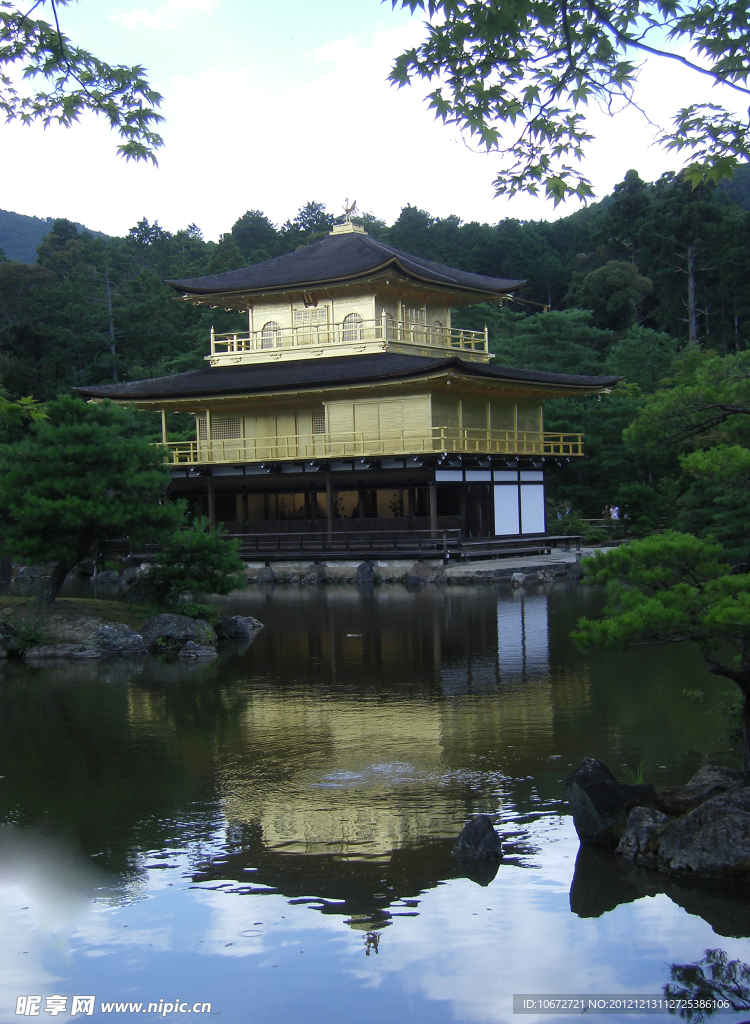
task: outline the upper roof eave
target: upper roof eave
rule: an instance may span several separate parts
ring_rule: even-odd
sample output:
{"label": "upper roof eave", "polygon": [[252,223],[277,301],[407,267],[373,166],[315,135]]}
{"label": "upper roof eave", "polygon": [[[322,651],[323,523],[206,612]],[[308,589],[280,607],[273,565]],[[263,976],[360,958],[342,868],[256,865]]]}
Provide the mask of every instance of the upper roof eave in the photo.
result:
{"label": "upper roof eave", "polygon": [[[566,394],[589,394],[605,392],[622,378],[614,376],[600,377],[560,374],[464,362],[457,356],[444,359],[428,359],[384,354],[374,356],[368,373],[345,372],[365,365],[363,356],[333,357],[326,362],[330,371],[334,362],[341,373],[327,373],[318,379],[309,373],[316,365],[307,360],[274,365],[274,369],[282,372],[260,373],[261,364],[253,364],[251,372],[238,373],[238,367],[210,368],[139,382],[73,388],[76,393],[87,398],[110,398],[116,401],[142,403],[195,401],[275,393],[333,390],[343,387],[358,387],[389,382],[400,383],[444,376],[456,376],[516,387],[530,386]],[[295,376],[295,367],[302,372]]]}
{"label": "upper roof eave", "polygon": [[508,294],[522,287],[524,280],[496,278],[448,267],[392,248],[363,234],[332,237],[264,262],[224,273],[189,279],[169,279],[166,283],[185,297],[197,300],[214,297],[220,302],[229,299],[238,300],[244,296],[315,290],[327,286],[366,280],[391,268],[408,279],[433,287],[445,288],[450,291],[490,297]]}

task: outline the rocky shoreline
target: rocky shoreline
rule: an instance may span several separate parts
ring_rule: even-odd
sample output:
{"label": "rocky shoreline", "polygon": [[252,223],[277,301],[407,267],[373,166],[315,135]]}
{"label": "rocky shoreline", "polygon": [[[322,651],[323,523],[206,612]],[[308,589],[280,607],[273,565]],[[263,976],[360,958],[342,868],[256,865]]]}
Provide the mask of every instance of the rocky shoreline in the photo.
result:
{"label": "rocky shoreline", "polygon": [[[489,584],[506,582],[515,587],[566,579],[580,580],[582,573],[574,554],[570,560],[540,559],[528,562],[514,558],[501,560],[454,563],[445,566],[439,561],[424,561],[413,563],[408,561],[310,562],[248,563],[246,571],[246,584],[251,585],[263,584],[326,585],[358,583],[404,584],[408,586]],[[108,594],[118,587],[128,594],[136,582],[140,583],[133,594],[143,588],[150,566],[145,564],[139,567],[128,567],[121,573],[111,569],[95,574],[90,565],[72,575],[80,578],[89,578],[94,587],[105,587]],[[49,576],[48,566],[17,566],[13,582],[33,584]]]}
{"label": "rocky shoreline", "polygon": [[702,767],[685,786],[657,789],[647,784],[619,783],[603,761],[587,758],[567,779],[567,793],[577,833],[582,844],[609,847],[618,856],[637,865],[676,877],[750,882],[750,788],[739,771],[719,766]]}
{"label": "rocky shoreline", "polygon": [[240,640],[251,642],[264,626],[251,616],[226,616],[219,619],[215,628],[208,621],[171,613],[162,613],[148,619],[139,632],[122,622],[102,623],[81,642],[25,646],[19,629],[10,623],[0,620],[0,659],[17,656],[29,662],[41,662],[51,659],[93,659],[111,657],[144,656],[149,654],[172,653],[185,660],[216,658],[219,640]]}

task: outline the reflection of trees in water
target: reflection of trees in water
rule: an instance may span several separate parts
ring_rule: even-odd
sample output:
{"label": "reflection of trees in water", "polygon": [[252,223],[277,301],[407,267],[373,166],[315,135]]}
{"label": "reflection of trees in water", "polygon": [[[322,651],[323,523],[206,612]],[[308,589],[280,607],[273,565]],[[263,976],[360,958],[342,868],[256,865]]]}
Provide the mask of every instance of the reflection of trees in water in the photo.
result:
{"label": "reflection of trees in water", "polygon": [[[702,960],[688,964],[672,964],[670,968],[671,982],[664,986],[664,993],[666,998],[694,1002],[719,1000],[728,1001],[735,1012],[750,1010],[750,966],[739,960],[729,960],[726,951],[719,949],[709,949]],[[711,1008],[683,1007],[672,1011],[693,1024],[699,1024],[716,1011]]]}
{"label": "reflection of trees in water", "polygon": [[368,931],[365,936],[365,955],[369,956],[371,952],[378,953],[378,950],[381,936],[379,932],[373,931]]}

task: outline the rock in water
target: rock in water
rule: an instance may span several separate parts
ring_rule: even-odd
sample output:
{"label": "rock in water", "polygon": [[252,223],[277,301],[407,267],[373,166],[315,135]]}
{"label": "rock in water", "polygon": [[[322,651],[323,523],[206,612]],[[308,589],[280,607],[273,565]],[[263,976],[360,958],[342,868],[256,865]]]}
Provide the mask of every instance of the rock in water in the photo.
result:
{"label": "rock in water", "polygon": [[658,846],[665,825],[669,822],[669,818],[662,812],[654,808],[639,806],[630,811],[625,829],[615,852],[625,858],[647,866],[656,867]]}
{"label": "rock in water", "polygon": [[38,565],[28,566],[24,565],[19,568],[14,579],[18,582],[27,582],[36,580],[43,577],[49,576],[49,569]]}
{"label": "rock in water", "polygon": [[253,580],[257,583],[272,583],[276,582],[276,576],[273,570],[269,565],[259,570]]}
{"label": "rock in water", "polygon": [[365,561],[358,565],[355,572],[354,582],[359,583],[370,583],[374,582],[374,563],[371,561]]}
{"label": "rock in water", "polygon": [[213,647],[197,644],[192,641],[188,641],[180,650],[178,656],[181,659],[189,660],[196,659],[211,659],[217,657],[217,652]]}
{"label": "rock in water", "polygon": [[325,566],[320,564],[312,564],[305,572],[301,579],[301,583],[307,585],[312,585],[322,583],[325,577]]}
{"label": "rock in water", "polygon": [[658,790],[659,808],[671,816],[676,816],[692,810],[712,797],[733,788],[739,788],[742,782],[741,773],[723,766],[703,766],[684,786]]}
{"label": "rock in water", "polygon": [[538,581],[548,584],[554,584],[556,579],[554,572],[549,570],[539,570],[536,574]]}
{"label": "rock in water", "polygon": [[416,562],[410,569],[406,578],[406,584],[414,586],[422,586],[426,584],[445,583],[445,576],[443,571],[439,571],[427,562]]}
{"label": "rock in water", "polygon": [[164,613],[153,617],[146,622],[141,634],[148,650],[173,649],[181,648],[186,641],[192,641],[199,645],[215,646],[218,639],[213,628],[207,621],[171,613]]}
{"label": "rock in water", "polygon": [[253,639],[263,627],[263,624],[251,616],[237,616],[223,616],[217,624],[216,629],[217,636],[222,639]]}
{"label": "rock in water", "polygon": [[658,865],[660,870],[673,874],[698,876],[705,878],[747,878],[750,874],[750,788],[739,788],[716,795],[688,813],[668,824],[663,833],[658,852]]}
{"label": "rock in water", "polygon": [[489,816],[485,814],[479,814],[470,820],[464,827],[459,835],[452,852],[454,856],[462,858],[470,858],[484,860],[496,860],[502,858],[502,844]]}
{"label": "rock in water", "polygon": [[510,581],[511,585],[514,589],[522,586],[526,584],[527,580],[526,574],[519,572],[512,574]]}
{"label": "rock in water", "polygon": [[636,806],[653,807],[658,805],[655,789],[649,784],[634,785],[619,783],[602,761],[592,758],[586,758],[578,769],[569,775],[567,781],[567,793],[577,833],[581,841],[600,845],[617,846],[624,831],[629,813]]}
{"label": "rock in water", "polygon": [[114,570],[106,570],[97,574],[92,577],[92,584],[119,584],[120,580],[119,574]]}
{"label": "rock in water", "polygon": [[143,637],[128,626],[122,623],[108,623],[100,626],[80,645],[84,649],[96,651],[102,656],[146,655],[147,650]]}

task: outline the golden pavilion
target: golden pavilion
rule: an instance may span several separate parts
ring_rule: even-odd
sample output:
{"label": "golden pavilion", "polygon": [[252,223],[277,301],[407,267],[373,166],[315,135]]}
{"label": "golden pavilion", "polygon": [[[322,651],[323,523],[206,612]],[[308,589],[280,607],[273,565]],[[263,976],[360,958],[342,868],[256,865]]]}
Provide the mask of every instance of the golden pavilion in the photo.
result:
{"label": "golden pavilion", "polygon": [[[170,495],[188,499],[195,510],[239,533],[393,530],[459,530],[467,539],[545,534],[544,473],[548,464],[583,457],[582,435],[545,432],[542,405],[548,399],[606,392],[618,378],[556,374],[493,365],[486,333],[452,325],[451,311],[479,303],[508,301],[524,282],[469,273],[419,258],[381,243],[348,219],[322,240],[285,255],[241,269],[199,278],[167,281],[181,301],[240,311],[247,316],[247,332],[211,335],[205,368],[160,378],[75,389],[90,400],[110,399],[161,412],[164,448],[171,472]],[[171,441],[168,432],[168,413],[188,412],[195,417],[195,440]]]}

